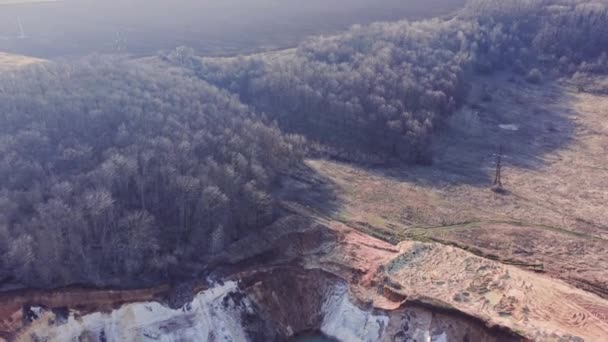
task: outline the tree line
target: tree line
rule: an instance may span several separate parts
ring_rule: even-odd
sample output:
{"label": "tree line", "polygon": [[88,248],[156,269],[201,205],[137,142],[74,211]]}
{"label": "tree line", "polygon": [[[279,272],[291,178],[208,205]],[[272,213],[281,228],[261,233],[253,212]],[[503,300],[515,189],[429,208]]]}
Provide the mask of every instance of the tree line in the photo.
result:
{"label": "tree line", "polygon": [[312,141],[320,142],[331,154],[358,161],[361,154],[384,161],[397,159],[425,163],[431,163],[433,135],[439,134],[446,118],[466,100],[472,77],[477,73],[488,73],[506,69],[520,73],[532,82],[540,82],[543,71],[570,73],[583,69],[605,70],[608,47],[608,6],[604,3],[591,0],[473,0],[456,17],[449,20],[437,19],[414,22],[378,23],[363,27],[355,26],[340,35],[312,38],[298,46],[292,53],[266,54],[236,58],[199,58],[191,49],[181,48],[161,56],[166,60],[191,70],[199,77],[238,96],[241,100],[277,121],[283,130],[304,135]]}

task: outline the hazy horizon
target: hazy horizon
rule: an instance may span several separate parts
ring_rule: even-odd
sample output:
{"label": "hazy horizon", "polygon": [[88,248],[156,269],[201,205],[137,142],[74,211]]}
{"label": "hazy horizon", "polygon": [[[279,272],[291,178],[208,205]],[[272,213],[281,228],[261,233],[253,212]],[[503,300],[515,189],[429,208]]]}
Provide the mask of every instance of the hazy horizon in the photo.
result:
{"label": "hazy horizon", "polygon": [[159,50],[170,49],[182,45],[188,45],[205,54],[233,54],[276,49],[292,46],[308,36],[342,31],[355,24],[366,24],[371,22],[432,17],[453,12],[464,4],[466,0],[411,0],[407,1],[389,0],[370,1],[366,0],[338,0],[330,1],[314,0],[305,2],[268,0],[207,0],[203,1],[183,0],[172,1],[160,0],[135,0],[126,2],[90,0],[82,1],[11,1],[0,2],[0,51],[10,52],[48,58],[99,53],[125,52],[141,55],[153,54]]}

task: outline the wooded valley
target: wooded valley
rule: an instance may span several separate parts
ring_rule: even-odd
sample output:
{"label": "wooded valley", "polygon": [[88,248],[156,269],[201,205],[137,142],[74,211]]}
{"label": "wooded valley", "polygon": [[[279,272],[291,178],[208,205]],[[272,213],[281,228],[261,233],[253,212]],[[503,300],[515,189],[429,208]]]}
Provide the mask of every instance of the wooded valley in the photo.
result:
{"label": "wooded valley", "polygon": [[281,214],[273,194],[281,178],[289,175],[308,154],[363,163],[433,163],[433,140],[441,134],[448,118],[467,99],[473,74],[507,71],[525,76],[530,83],[560,76],[583,79],[590,74],[608,73],[608,5],[593,0],[475,0],[453,18],[356,26],[338,35],[311,38],[288,52],[227,58],[201,58],[192,48],[179,48],[158,57],[172,66],[161,69],[125,57],[93,56],[74,62],[43,63],[0,75],[0,284],[40,287],[54,287],[73,284],[128,286],[147,285],[188,277],[188,265],[199,267],[231,242],[271,224]]}

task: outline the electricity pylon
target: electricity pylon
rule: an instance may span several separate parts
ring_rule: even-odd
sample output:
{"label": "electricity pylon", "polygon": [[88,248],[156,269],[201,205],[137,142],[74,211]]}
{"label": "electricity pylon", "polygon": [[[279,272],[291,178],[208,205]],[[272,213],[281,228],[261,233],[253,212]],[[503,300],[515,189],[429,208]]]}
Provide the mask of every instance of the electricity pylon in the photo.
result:
{"label": "electricity pylon", "polygon": [[505,156],[503,153],[503,146],[501,145],[500,144],[498,153],[492,155],[496,157],[496,167],[495,176],[493,184],[492,189],[495,192],[500,193],[504,192],[504,190],[502,180],[502,161]]}
{"label": "electricity pylon", "polygon": [[17,21],[19,32],[19,39],[24,39],[25,37],[25,35],[21,19],[19,18],[21,17],[17,17]]}

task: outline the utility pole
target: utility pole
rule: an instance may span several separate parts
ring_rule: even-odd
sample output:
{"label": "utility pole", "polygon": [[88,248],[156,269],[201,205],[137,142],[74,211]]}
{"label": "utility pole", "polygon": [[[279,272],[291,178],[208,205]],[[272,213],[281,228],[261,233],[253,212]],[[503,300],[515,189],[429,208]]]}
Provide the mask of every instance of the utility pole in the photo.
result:
{"label": "utility pole", "polygon": [[503,146],[501,145],[500,144],[498,153],[494,154],[495,157],[496,155],[496,165],[495,178],[493,184],[492,190],[495,192],[499,193],[503,193],[504,191],[503,185],[502,182],[502,159],[504,158],[503,151]]}
{"label": "utility pole", "polygon": [[116,37],[114,43],[114,50],[117,52],[121,52],[126,49],[126,40],[122,35],[120,31],[117,31],[116,33]]}
{"label": "utility pole", "polygon": [[20,17],[17,17],[17,21],[19,32],[19,37],[20,39],[24,39],[25,37],[25,35],[22,23]]}

